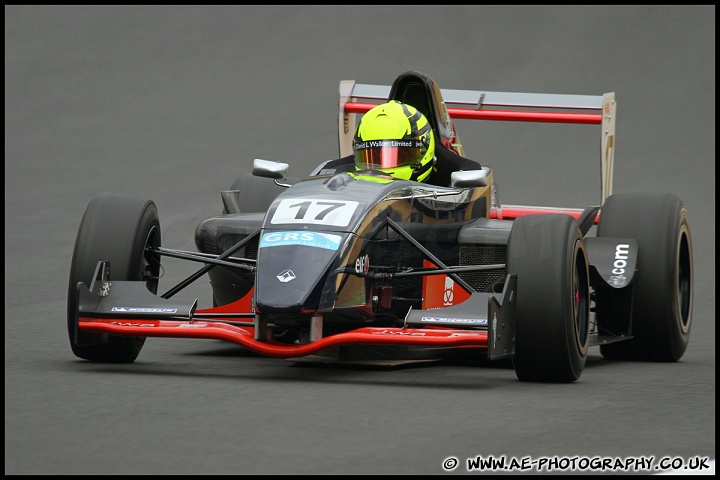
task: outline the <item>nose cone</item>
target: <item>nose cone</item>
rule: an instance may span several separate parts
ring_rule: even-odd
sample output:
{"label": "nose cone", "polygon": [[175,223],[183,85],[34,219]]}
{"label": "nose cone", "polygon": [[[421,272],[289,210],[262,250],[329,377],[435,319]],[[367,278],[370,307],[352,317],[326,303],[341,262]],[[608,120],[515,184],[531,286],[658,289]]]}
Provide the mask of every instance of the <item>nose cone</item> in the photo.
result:
{"label": "nose cone", "polygon": [[297,313],[317,310],[322,289],[333,261],[336,257],[343,237],[339,234],[302,231],[287,231],[279,232],[269,231],[262,235],[258,250],[255,297],[257,311],[263,313]]}

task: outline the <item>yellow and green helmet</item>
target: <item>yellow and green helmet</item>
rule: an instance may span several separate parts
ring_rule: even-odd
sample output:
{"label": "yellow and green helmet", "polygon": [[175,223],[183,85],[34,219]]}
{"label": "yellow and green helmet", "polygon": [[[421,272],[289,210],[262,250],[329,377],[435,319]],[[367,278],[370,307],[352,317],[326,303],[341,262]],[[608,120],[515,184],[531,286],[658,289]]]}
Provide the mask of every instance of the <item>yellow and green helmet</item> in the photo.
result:
{"label": "yellow and green helmet", "polygon": [[376,106],[362,116],[353,140],[353,146],[356,168],[360,170],[380,170],[396,178],[421,182],[429,176],[435,163],[435,141],[431,126],[425,116],[414,107],[397,101],[392,101]]}

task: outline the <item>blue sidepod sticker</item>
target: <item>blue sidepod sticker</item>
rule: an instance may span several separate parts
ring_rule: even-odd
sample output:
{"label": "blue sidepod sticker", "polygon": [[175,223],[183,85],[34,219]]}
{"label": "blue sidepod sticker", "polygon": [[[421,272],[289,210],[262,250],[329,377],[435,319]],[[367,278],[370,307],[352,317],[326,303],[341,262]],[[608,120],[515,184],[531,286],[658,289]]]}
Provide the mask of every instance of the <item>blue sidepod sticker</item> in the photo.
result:
{"label": "blue sidepod sticker", "polygon": [[286,231],[282,232],[268,232],[263,234],[259,244],[259,248],[266,248],[280,246],[303,246],[326,249],[335,251],[339,249],[342,237],[341,235],[306,231]]}

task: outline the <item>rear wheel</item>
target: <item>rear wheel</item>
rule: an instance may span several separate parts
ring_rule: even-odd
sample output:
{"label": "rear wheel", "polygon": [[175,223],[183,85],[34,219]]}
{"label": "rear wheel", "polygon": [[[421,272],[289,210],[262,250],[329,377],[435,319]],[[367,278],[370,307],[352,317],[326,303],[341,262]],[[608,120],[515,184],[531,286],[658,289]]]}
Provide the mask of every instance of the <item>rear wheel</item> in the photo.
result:
{"label": "rear wheel", "polygon": [[[635,238],[638,243],[637,269],[632,283],[633,293],[631,324],[631,340],[602,345],[600,349],[603,356],[609,359],[629,359],[673,362],[681,358],[687,347],[691,326],[693,295],[693,260],[691,236],[687,213],[682,201],[675,194],[637,193],[611,195],[603,205],[597,231],[598,237]],[[598,311],[597,318],[600,328],[607,326],[610,330],[613,324],[612,307],[602,308],[605,303],[612,302],[612,291],[598,292]]]}
{"label": "rear wheel", "polygon": [[93,198],[87,208],[80,225],[76,239],[71,265],[68,292],[67,326],[72,351],[77,357],[95,362],[130,363],[137,358],[145,342],[145,337],[128,337],[78,331],[76,320],[77,302],[77,282],[83,282],[88,287],[92,281],[98,261],[108,261],[110,265],[110,280],[127,281],[143,280],[152,293],[157,293],[160,264],[159,255],[149,253],[148,248],[161,247],[161,235],[157,210],[153,201],[118,194],[102,193]]}
{"label": "rear wheel", "polygon": [[508,244],[507,273],[517,275],[517,285],[514,369],[519,380],[542,382],[572,382],[580,377],[586,362],[589,344],[589,273],[586,253],[582,235],[574,219],[566,215],[533,215],[518,218],[514,221]]}

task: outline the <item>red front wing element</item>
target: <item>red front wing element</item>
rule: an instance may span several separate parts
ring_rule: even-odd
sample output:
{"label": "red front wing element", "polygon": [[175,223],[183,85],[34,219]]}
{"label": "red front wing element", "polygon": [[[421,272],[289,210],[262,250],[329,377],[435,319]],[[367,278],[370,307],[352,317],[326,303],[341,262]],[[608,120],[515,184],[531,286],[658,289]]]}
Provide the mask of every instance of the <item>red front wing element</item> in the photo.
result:
{"label": "red front wing element", "polygon": [[362,344],[371,345],[417,346],[428,347],[476,347],[487,348],[489,332],[448,329],[428,329],[364,327],[350,332],[338,334],[305,344],[286,344],[271,340],[264,342],[254,340],[254,327],[233,325],[228,323],[202,321],[180,321],[137,318],[126,319],[89,318],[80,316],[79,327],[81,331],[144,337],[174,337],[215,339],[233,342],[265,356],[285,358],[300,357],[314,354],[331,347]]}

